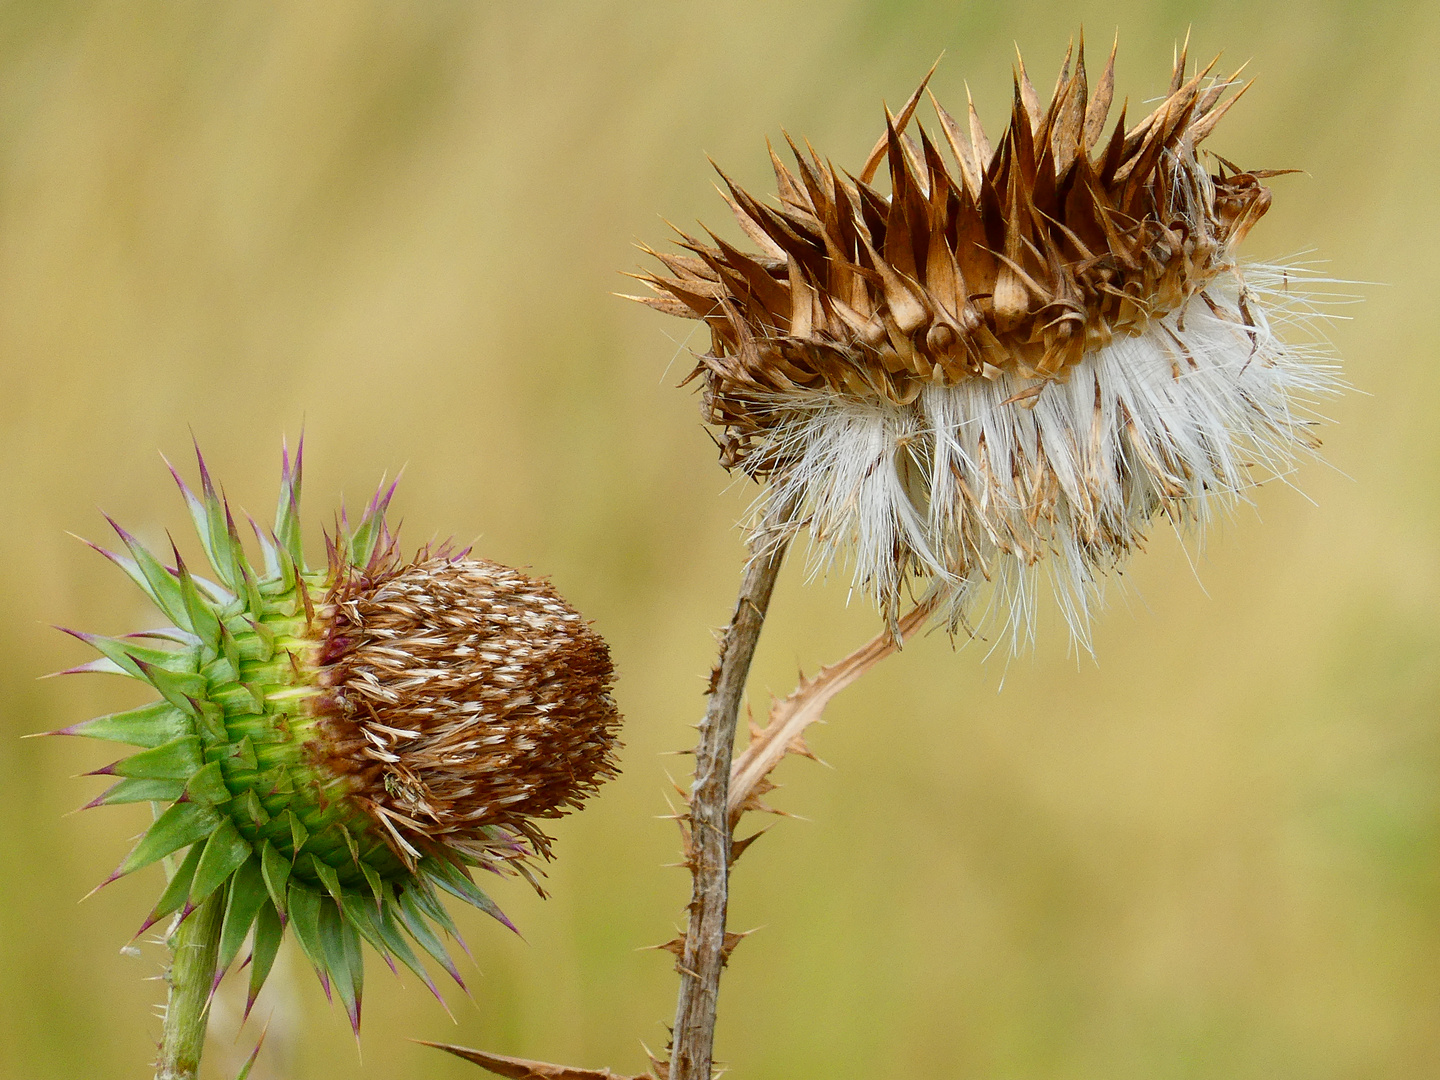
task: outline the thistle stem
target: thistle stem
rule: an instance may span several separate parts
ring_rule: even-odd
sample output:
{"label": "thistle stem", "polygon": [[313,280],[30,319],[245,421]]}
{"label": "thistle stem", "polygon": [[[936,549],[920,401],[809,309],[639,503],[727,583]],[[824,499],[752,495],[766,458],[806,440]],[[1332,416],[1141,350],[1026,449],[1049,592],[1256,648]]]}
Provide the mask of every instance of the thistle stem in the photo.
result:
{"label": "thistle stem", "polygon": [[197,1077],[207,1028],[224,913],[223,898],[226,890],[218,889],[175,929],[168,942],[172,951],[172,961],[168,976],[169,992],[162,1039],[154,1080],[193,1080]]}
{"label": "thistle stem", "polygon": [[710,1080],[720,974],[723,965],[731,834],[726,808],[738,712],[753,656],[787,546],[783,535],[754,553],[745,571],[733,615],[723,637],[706,713],[699,727],[695,774],[690,800],[687,860],[692,874],[692,896],[683,952],[679,963],[680,985],[672,1041],[669,1080]]}

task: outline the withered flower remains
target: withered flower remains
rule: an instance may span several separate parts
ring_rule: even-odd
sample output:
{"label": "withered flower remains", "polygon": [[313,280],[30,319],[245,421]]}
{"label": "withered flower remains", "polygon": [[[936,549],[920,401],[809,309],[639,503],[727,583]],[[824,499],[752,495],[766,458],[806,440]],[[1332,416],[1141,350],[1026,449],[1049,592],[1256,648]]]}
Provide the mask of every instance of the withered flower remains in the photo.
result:
{"label": "withered flower remains", "polygon": [[446,892],[506,920],[469,874],[475,867],[534,878],[532,862],[548,856],[550,842],[536,820],[560,816],[613,774],[619,716],[611,697],[612,668],[605,642],[544,582],[442,545],[405,560],[385,518],[394,487],[382,488],[353,527],[341,514],[322,570],[307,568],[298,522],[302,456],[285,460],[274,531],[255,530],[264,563],[252,566],[230,510],[201,464],[199,497],[176,476],[217,581],[191,573],[177,551],[169,568],[117,525],[128,556],[107,552],[174,624],[166,630],[117,638],[77,633],[103,657],[78,669],[124,674],[154,686],[161,701],[75,725],[63,732],[136,745],[144,749],[99,771],[119,780],[90,805],[143,801],[169,803],[110,880],[188,848],[145,926],[219,896],[225,909],[217,969],[223,972],[251,939],[250,1002],[265,981],[287,923],[326,984],[335,987],[358,1029],[362,973],[360,940],[410,967],[430,984],[414,945],[460,978],[437,931],[456,932],[439,896]]}
{"label": "withered flower remains", "polygon": [[[689,255],[654,252],[670,275],[641,275],[658,295],[643,301],[665,312],[705,322],[711,339],[692,376],[702,378],[704,416],[719,429],[721,461],[768,483],[759,516],[792,506],[813,537],[816,567],[853,557],[855,584],[873,595],[893,621],[907,578],[937,597],[953,628],[966,619],[978,584],[995,580],[1018,629],[1030,611],[1032,569],[1048,557],[1069,622],[1082,634],[1102,574],[1140,544],[1155,514],[1193,523],[1261,477],[1288,472],[1297,449],[1316,445],[1303,404],[1334,384],[1316,348],[1281,342],[1272,325],[1303,322],[1313,313],[1290,271],[1239,264],[1236,248],[1269,206],[1268,171],[1242,171],[1216,156],[1210,173],[1197,150],[1236,98],[1235,81],[1211,78],[1213,65],[1187,79],[1183,52],[1164,101],[1137,125],[1104,131],[1113,96],[1113,52],[1092,94],[1081,45],[1072,70],[1068,56],[1049,104],[1043,104],[1020,65],[1010,125],[993,149],[972,106],[963,125],[935,102],[940,140],[916,124],[919,145],[906,134],[924,85],[895,117],[857,177],[792,144],[795,172],[771,152],[779,198],[770,206],[726,180],[734,213],[757,252],[683,236]],[[889,195],[871,185],[882,161],[889,171]]]}

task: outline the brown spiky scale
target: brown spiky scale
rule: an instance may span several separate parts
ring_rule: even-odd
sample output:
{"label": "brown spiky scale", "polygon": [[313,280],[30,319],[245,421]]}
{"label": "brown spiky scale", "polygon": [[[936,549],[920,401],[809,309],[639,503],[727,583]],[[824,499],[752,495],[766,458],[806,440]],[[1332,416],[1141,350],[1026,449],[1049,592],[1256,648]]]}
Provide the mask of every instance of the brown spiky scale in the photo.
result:
{"label": "brown spiky scale", "polygon": [[[887,130],[857,179],[792,144],[798,176],[772,154],[780,205],[771,209],[720,173],[741,228],[763,250],[747,255],[716,237],[711,244],[680,234],[691,256],[657,255],[671,275],[641,275],[658,294],[643,303],[708,324],[712,343],[691,376],[704,378],[706,419],[721,428],[722,462],[762,477],[788,464],[761,449],[774,411],[758,405],[792,389],[820,390],[907,405],[928,384],[950,385],[1009,372],[1031,382],[1027,395],[1060,378],[1085,354],[1182,306],[1232,261],[1229,253],[1270,206],[1264,171],[1204,173],[1193,150],[1244,88],[1225,98],[1234,80],[1207,82],[1211,67],[1184,81],[1181,56],[1170,93],[1149,116],[1127,131],[1123,115],[1107,142],[1100,138],[1113,96],[1113,52],[1093,92],[1089,89],[1082,42],[1072,72],[1068,61],[1049,104],[1044,106],[1020,63],[1009,126],[993,152],[971,105],[968,132],[936,102],[940,134],[951,156],[921,127],[918,150],[905,134],[926,82],[887,124]],[[889,196],[870,186],[871,175],[883,160],[888,170]]]}

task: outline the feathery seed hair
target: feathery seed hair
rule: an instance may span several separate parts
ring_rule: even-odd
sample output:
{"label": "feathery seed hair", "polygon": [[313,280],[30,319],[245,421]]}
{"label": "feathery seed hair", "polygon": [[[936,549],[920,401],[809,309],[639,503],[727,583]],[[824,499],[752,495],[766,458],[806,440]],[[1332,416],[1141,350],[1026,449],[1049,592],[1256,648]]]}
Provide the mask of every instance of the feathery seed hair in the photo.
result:
{"label": "feathery seed hair", "polygon": [[[768,483],[755,529],[772,528],[779,506],[796,506],[814,541],[812,569],[823,570],[848,551],[856,585],[873,596],[893,623],[908,578],[939,598],[952,630],[965,623],[978,584],[994,580],[1008,604],[1012,636],[1029,627],[1034,566],[1051,555],[1064,614],[1082,641],[1101,575],[1142,543],[1150,519],[1161,511],[1177,523],[1203,521],[1213,500],[1231,500],[1261,474],[1284,475],[1298,449],[1318,446],[1300,407],[1336,386],[1319,349],[1280,342],[1271,322],[1304,323],[1316,313],[1289,271],[1239,265],[1235,248],[1269,207],[1268,170],[1242,170],[1217,156],[1210,174],[1196,150],[1247,86],[1210,76],[1215,62],[1187,79],[1185,52],[1178,54],[1167,96],[1149,116],[1127,129],[1124,112],[1107,139],[1104,131],[1114,92],[1114,50],[1091,94],[1081,41],[1078,56],[1067,56],[1049,105],[1043,105],[1020,62],[1010,125],[993,149],[971,104],[963,127],[931,96],[949,158],[917,121],[919,146],[906,133],[929,76],[887,128],[857,178],[791,143],[794,173],[771,151],[779,198],[768,206],[720,174],[739,225],[759,252],[680,234],[687,255],[646,250],[670,273],[638,275],[658,296],[634,298],[664,312],[705,322],[712,341],[689,378],[702,379],[704,417],[718,429],[721,462]],[[871,185],[882,161],[889,168],[889,196]]]}

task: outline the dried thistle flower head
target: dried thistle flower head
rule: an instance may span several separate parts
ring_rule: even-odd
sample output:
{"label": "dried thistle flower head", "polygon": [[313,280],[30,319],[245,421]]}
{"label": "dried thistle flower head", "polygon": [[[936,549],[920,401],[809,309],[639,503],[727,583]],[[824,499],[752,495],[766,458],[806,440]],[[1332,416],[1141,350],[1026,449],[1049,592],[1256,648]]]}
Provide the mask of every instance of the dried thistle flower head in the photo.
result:
{"label": "dried thistle flower head", "polygon": [[405,566],[393,553],[332,583],[322,609],[325,621],[316,683],[324,690],[311,706],[318,724],[313,756],[330,774],[350,777],[351,799],[388,832],[392,850],[411,866],[424,858],[426,848],[441,845],[484,864],[546,853],[549,841],[531,819],[563,815],[615,772],[612,756],[619,718],[609,694],[613,673],[606,645],[548,584],[496,563],[429,553]]}
{"label": "dried thistle flower head", "polygon": [[613,755],[620,718],[611,697],[612,668],[605,642],[546,583],[443,545],[405,561],[384,517],[395,487],[382,488],[353,527],[340,515],[323,570],[306,567],[299,522],[301,452],[292,465],[286,454],[275,528],[269,535],[254,525],[264,564],[251,566],[231,512],[200,461],[201,495],[176,477],[217,582],[192,574],[177,552],[168,568],[116,524],[129,556],[100,550],[130,576],[174,624],[165,630],[116,638],[76,633],[103,656],[72,671],[107,671],[147,682],[162,696],[152,704],[74,725],[60,732],[140,746],[142,751],[97,771],[119,779],[90,806],[139,801],[170,803],[108,881],[189,848],[142,930],[176,911],[184,917],[218,891],[225,905],[218,971],[225,971],[251,936],[250,1005],[267,977],[287,923],[327,987],[334,985],[358,1031],[362,975],[361,939],[430,982],[413,944],[461,979],[436,929],[457,933],[439,895],[449,893],[510,924],[469,875],[475,867],[534,878],[533,861],[548,857],[550,841],[535,822],[573,808],[616,770]]}
{"label": "dried thistle flower head", "polygon": [[[690,256],[651,251],[670,275],[640,275],[658,296],[637,298],[661,311],[705,322],[711,341],[691,377],[703,379],[703,413],[718,429],[722,463],[767,482],[756,528],[772,527],[779,507],[797,507],[813,538],[816,569],[853,557],[855,585],[872,595],[893,622],[909,578],[940,601],[953,629],[965,621],[979,584],[995,581],[1015,635],[1029,625],[1034,567],[1048,559],[1070,625],[1082,636],[1103,574],[1141,543],[1155,514],[1193,523],[1264,475],[1284,475],[1298,449],[1316,446],[1303,405],[1335,384],[1314,347],[1281,343],[1272,326],[1303,321],[1314,312],[1289,272],[1239,264],[1236,247],[1269,206],[1268,171],[1243,171],[1216,156],[1212,175],[1196,150],[1243,90],[1205,69],[1187,79],[1183,52],[1164,100],[1139,124],[1104,130],[1113,95],[1114,52],[1091,93],[1082,43],[1072,71],[1069,55],[1046,106],[1019,65],[1010,125],[993,149],[972,106],[962,126],[933,99],[944,147],[916,122],[918,145],[905,133],[926,84],[914,93],[855,178],[794,146],[794,173],[771,151],[779,198],[769,206],[724,178],[736,218],[759,252],[680,235]],[[870,183],[882,162],[889,168],[889,196]]]}

